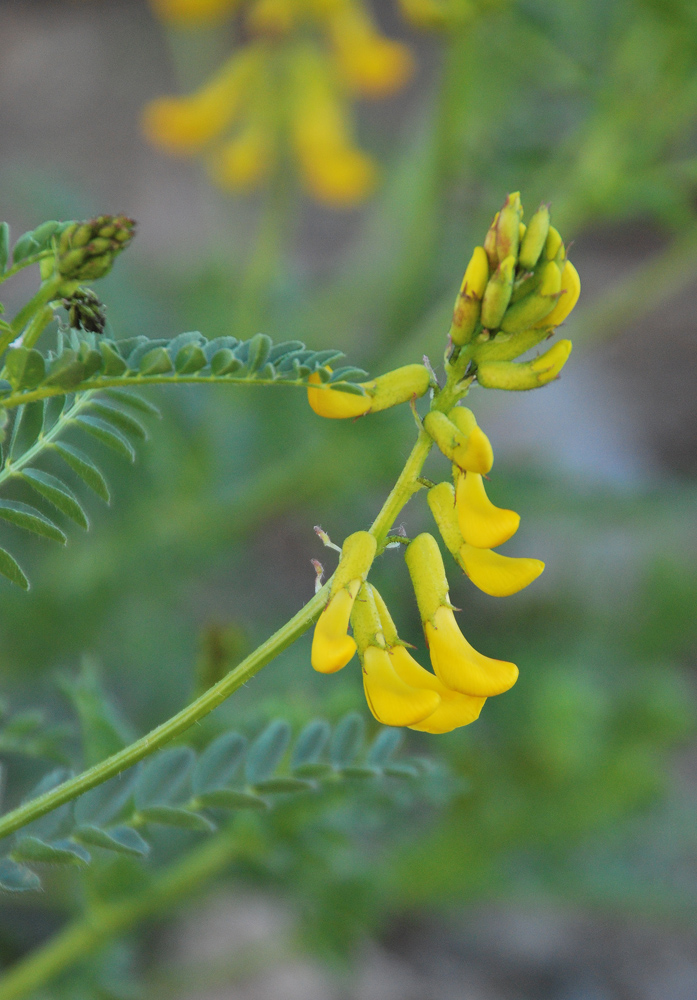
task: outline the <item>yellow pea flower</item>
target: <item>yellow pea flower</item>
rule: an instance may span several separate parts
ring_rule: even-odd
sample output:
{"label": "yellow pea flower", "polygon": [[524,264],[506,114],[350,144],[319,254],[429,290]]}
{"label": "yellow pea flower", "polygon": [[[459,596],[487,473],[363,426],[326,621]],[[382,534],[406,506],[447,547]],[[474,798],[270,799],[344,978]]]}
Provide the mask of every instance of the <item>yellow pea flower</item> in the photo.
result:
{"label": "yellow pea flower", "polygon": [[517,531],[521,517],[514,511],[496,507],[489,499],[486,493],[481,475],[471,472],[458,476],[455,494],[455,505],[460,531],[465,542],[470,545],[483,549],[495,548],[507,541]]}
{"label": "yellow pea flower", "polygon": [[430,411],[424,418],[424,427],[443,453],[461,469],[486,474],[491,470],[493,463],[493,451],[487,435],[479,428],[471,411],[464,407],[455,407],[448,415],[436,410]]}
{"label": "yellow pea flower", "polygon": [[406,45],[379,35],[364,9],[348,0],[344,1],[330,20],[329,26],[338,64],[349,87],[361,94],[371,97],[384,97],[402,88],[412,74],[414,66],[412,54]]}
{"label": "yellow pea flower", "polygon": [[[415,396],[420,397],[427,391],[430,383],[430,374],[424,365],[413,364],[402,367],[368,382],[359,383],[367,395],[361,396],[329,388],[308,388],[308,401],[314,412],[321,416],[334,419],[344,419],[380,411],[408,401]],[[316,371],[307,380],[314,385],[322,385],[322,379]]]}
{"label": "yellow pea flower", "polygon": [[489,549],[482,549],[465,543],[459,548],[458,559],[467,575],[478,588],[491,596],[509,596],[522,590],[535,580],[544,571],[545,565],[540,559],[511,557],[504,556]]}
{"label": "yellow pea flower", "polygon": [[407,546],[406,559],[414,588],[435,674],[448,688],[459,693],[479,697],[485,697],[502,693],[512,687],[518,676],[518,669],[513,663],[490,658],[476,651],[463,636],[455,620],[449,599],[447,579],[440,550],[432,535],[423,532]]}
{"label": "yellow pea flower", "polygon": [[375,717],[384,724],[404,726],[433,733],[444,733],[473,722],[479,715],[485,699],[470,697],[450,690],[433,674],[421,666],[400,642],[395,625],[379,592],[369,584],[364,584],[354,609],[352,620],[363,666],[363,677],[366,699]]}
{"label": "yellow pea flower", "polygon": [[455,691],[472,696],[485,697],[500,694],[510,689],[518,679],[518,667],[512,663],[488,657],[475,650],[460,631],[451,608],[443,605],[435,613],[432,620],[424,622],[424,630],[429,647],[432,665],[436,674],[446,686]]}
{"label": "yellow pea flower", "polygon": [[228,60],[220,72],[198,91],[186,97],[166,97],[157,99],[149,103],[144,110],[142,125],[146,137],[152,144],[169,153],[183,155],[192,155],[199,152],[228,128],[238,117],[242,109],[248,90],[260,65],[261,51],[255,46],[250,46],[241,53]]}
{"label": "yellow pea flower", "polygon": [[238,136],[222,145],[212,159],[209,168],[212,177],[222,188],[234,191],[251,191],[261,186],[268,177],[274,165],[275,159],[271,136],[265,129],[251,125]]}
{"label": "yellow pea flower", "polygon": [[341,558],[333,578],[329,601],[316,624],[312,642],[311,662],[314,669],[323,673],[331,673],[341,669],[350,661],[356,650],[356,641],[347,634],[352,610],[356,597],[373,561],[376,550],[376,539],[367,532],[361,531],[348,536],[343,545]]}

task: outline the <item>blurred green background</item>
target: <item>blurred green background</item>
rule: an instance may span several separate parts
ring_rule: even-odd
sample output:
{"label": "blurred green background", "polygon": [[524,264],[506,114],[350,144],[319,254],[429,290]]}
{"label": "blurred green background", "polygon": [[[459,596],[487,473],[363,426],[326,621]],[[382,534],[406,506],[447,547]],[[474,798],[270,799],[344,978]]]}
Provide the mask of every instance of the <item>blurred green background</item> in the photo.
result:
{"label": "blurred green background", "polygon": [[[576,346],[561,380],[540,392],[504,395],[475,388],[470,399],[498,457],[491,499],[522,514],[512,551],[545,559],[547,572],[531,589],[502,602],[475,593],[448,563],[454,601],[474,647],[520,664],[521,681],[474,725],[445,737],[408,736],[414,752],[442,759],[468,783],[468,793],[376,818],[360,796],[348,798],[322,823],[296,811],[273,820],[276,845],[266,869],[240,868],[176,919],[120,944],[45,996],[152,996],[510,1000],[688,1000],[697,995],[697,745],[695,741],[694,657],[697,646],[697,395],[693,390],[697,355],[697,7],[688,0],[517,0],[475,3],[459,30],[428,34],[410,27],[387,0],[374,9],[380,24],[414,48],[419,71],[400,96],[358,108],[361,142],[382,163],[380,190],[358,210],[335,212],[294,195],[274,246],[257,242],[265,196],[237,200],[211,188],[197,162],[169,160],[146,146],[137,126],[144,102],[212,71],[220,57],[221,33],[197,33],[195,55],[184,66],[185,32],[169,38],[144,0],[5,0],[0,9],[0,185],[3,213],[17,234],[45,220],[121,211],[138,218],[139,238],[99,287],[114,336],[170,336],[185,330],[303,339],[311,348],[338,347],[374,375],[427,354],[439,364],[453,300],[467,261],[508,190],[520,190],[528,214],[547,200],[584,285],[580,304],[564,330]],[[39,704],[56,723],[71,713],[55,677],[75,676],[85,653],[101,665],[103,685],[138,735],[181,707],[196,687],[207,636],[221,632],[238,658],[295,612],[313,593],[312,557],[334,565],[312,530],[317,522],[338,541],[372,520],[410,448],[414,424],[406,407],[354,423],[323,423],[294,389],[151,390],[163,412],[133,469],[105,454],[113,508],[90,507],[93,529],[63,550],[23,543],[34,588],[27,595],[0,581],[0,684],[13,710]],[[207,731],[241,723],[252,727],[280,712],[295,720],[366,710],[357,669],[327,679],[310,671],[306,636],[216,714]],[[0,957],[7,963],[48,935],[78,904],[77,876],[64,876],[40,898],[2,903]],[[374,576],[407,639],[420,642],[416,609],[399,553],[387,552]],[[17,789],[47,766],[7,756]],[[409,535],[428,527],[427,506],[417,498],[403,516]],[[18,306],[34,279],[22,276],[8,292],[8,307]],[[430,475],[444,476],[447,464],[434,456]]]}

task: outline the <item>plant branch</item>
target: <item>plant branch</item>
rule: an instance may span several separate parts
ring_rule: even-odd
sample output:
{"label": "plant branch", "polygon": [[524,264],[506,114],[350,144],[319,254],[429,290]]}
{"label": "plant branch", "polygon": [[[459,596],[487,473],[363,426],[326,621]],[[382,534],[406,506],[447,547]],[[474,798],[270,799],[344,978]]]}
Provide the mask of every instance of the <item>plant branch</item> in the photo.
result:
{"label": "plant branch", "polygon": [[0,1000],[18,1000],[45,983],[75,962],[82,959],[110,938],[131,928],[141,920],[176,902],[197,888],[201,882],[222,871],[242,851],[243,846],[228,827],[193,850],[181,861],[156,878],[143,890],[116,902],[97,905],[84,916],[71,923],[44,946],[17,963],[0,982]]}

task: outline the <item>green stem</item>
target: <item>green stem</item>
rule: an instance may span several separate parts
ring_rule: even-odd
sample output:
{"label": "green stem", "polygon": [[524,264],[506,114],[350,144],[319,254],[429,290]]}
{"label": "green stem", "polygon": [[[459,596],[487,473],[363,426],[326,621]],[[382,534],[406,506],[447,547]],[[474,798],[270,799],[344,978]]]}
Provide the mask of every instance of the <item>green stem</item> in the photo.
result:
{"label": "green stem", "polygon": [[[20,310],[11,322],[11,328],[0,337],[0,355],[19,336],[26,325],[38,314],[43,315],[44,310],[50,301],[55,298],[60,287],[60,278],[53,277],[42,284],[38,291]],[[49,321],[49,319],[39,331],[31,343],[34,343]]]}
{"label": "green stem", "polygon": [[98,905],[55,936],[48,944],[17,963],[0,983],[0,1000],[18,1000],[45,983],[75,962],[82,959],[112,937],[128,929],[141,920],[173,904],[194,890],[201,882],[222,871],[241,851],[240,842],[233,840],[230,830],[224,830],[195,849],[181,861],[156,879],[143,891],[115,902]]}
{"label": "green stem", "polygon": [[23,826],[100,784],[146,757],[185,731],[216,708],[267,664],[295,641],[314,623],[324,607],[329,591],[329,581],[302,609],[220,681],[181,711],[143,737],[122,750],[43,795],[19,807],[0,819],[0,838],[7,836]]}
{"label": "green stem", "polygon": [[[75,394],[113,388],[136,388],[147,385],[198,384],[265,386],[288,386],[307,390],[308,386],[306,380],[266,379],[245,377],[186,374],[173,374],[139,375],[135,373],[131,376],[104,376],[92,378],[83,383],[71,388],[69,392]],[[45,385],[33,390],[16,392],[0,400],[0,406],[9,410],[23,404],[66,394],[66,388],[54,385]]]}
{"label": "green stem", "polygon": [[26,348],[33,348],[41,335],[54,317],[54,310],[50,305],[46,305],[43,309],[36,313],[27,326],[22,339],[22,346]]}
{"label": "green stem", "polygon": [[0,487],[23,468],[32,464],[35,458],[47,448],[52,445],[53,441],[61,435],[79,412],[89,404],[92,393],[86,393],[61,414],[49,430],[40,434],[36,442],[19,457],[14,461],[9,457],[0,471]]}
{"label": "green stem", "polygon": [[387,535],[397,517],[402,509],[409,500],[422,486],[418,481],[424,462],[430,451],[433,441],[425,430],[421,429],[415,444],[396,483],[371,527],[370,532],[376,538],[378,545],[378,553],[384,549]]}
{"label": "green stem", "polygon": [[25,258],[10,268],[0,275],[0,284],[12,277],[21,270],[27,267],[40,262],[42,260],[53,256],[53,249],[45,250]]}

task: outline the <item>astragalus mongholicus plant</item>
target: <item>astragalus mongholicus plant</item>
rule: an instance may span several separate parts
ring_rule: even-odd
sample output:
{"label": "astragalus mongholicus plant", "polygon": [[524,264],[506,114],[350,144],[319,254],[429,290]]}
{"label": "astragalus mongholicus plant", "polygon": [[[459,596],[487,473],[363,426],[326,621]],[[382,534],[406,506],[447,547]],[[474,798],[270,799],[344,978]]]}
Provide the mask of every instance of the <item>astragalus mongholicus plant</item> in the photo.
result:
{"label": "astragalus mongholicus plant", "polygon": [[[88,866],[110,855],[143,859],[150,853],[151,827],[188,829],[194,839],[124,896],[89,907],[50,942],[11,969],[0,986],[0,1000],[27,995],[106,940],[165,907],[237,858],[267,849],[257,832],[229,820],[239,813],[263,814],[273,802],[313,794],[320,800],[343,782],[411,782],[414,795],[434,779],[428,762],[394,759],[402,726],[438,735],[475,722],[488,698],[508,692],[518,678],[518,666],[475,650],[460,631],[436,534],[424,532],[411,539],[396,525],[405,506],[420,493],[426,500],[442,542],[474,586],[493,598],[510,595],[533,583],[545,567],[538,558],[513,558],[497,550],[518,530],[519,514],[493,505],[485,488],[495,460],[492,445],[465,400],[472,385],[503,392],[538,389],[557,379],[572,349],[568,339],[547,344],[577,303],[579,279],[544,204],[525,223],[519,194],[509,194],[467,267],[444,343],[442,370],[418,361],[374,377],[341,362],[341,349],[314,351],[299,341],[275,343],[264,333],[243,341],[228,335],[210,341],[195,331],[159,341],[140,336],[122,341],[105,336],[104,306],[90,285],[107,273],[134,236],[134,222],[123,216],[104,216],[80,222],[48,222],[17,240],[11,252],[8,227],[1,229],[0,266],[2,283],[30,265],[40,266],[40,289],[1,329],[0,412],[5,433],[0,488],[22,483],[24,500],[0,499],[1,520],[62,544],[68,540],[53,510],[88,530],[88,519],[78,496],[64,480],[61,466],[108,503],[110,487],[91,453],[91,440],[132,460],[146,419],[158,409],[138,391],[148,386],[190,384],[302,389],[319,418],[357,420],[403,403],[406,427],[416,426],[416,440],[393,487],[372,523],[350,533],[339,546],[318,528],[323,543],[341,554],[326,584],[318,562],[316,595],[279,629],[224,676],[166,722],[72,777],[63,767],[47,774],[26,801],[0,818],[0,884],[9,892],[39,888],[38,869],[46,865]],[[249,746],[243,733],[224,732],[197,754],[181,737],[314,625],[311,666],[326,675],[342,669],[358,654],[368,708],[384,728],[363,748],[364,718],[350,713],[333,730],[321,720],[310,721],[291,744],[291,728],[284,720],[273,720]],[[391,612],[369,577],[377,559],[398,560],[403,552],[421,618],[430,666],[401,639]],[[435,445],[450,472],[437,484],[422,476],[424,462]],[[23,588],[30,584],[14,554],[0,551],[0,572]]]}

